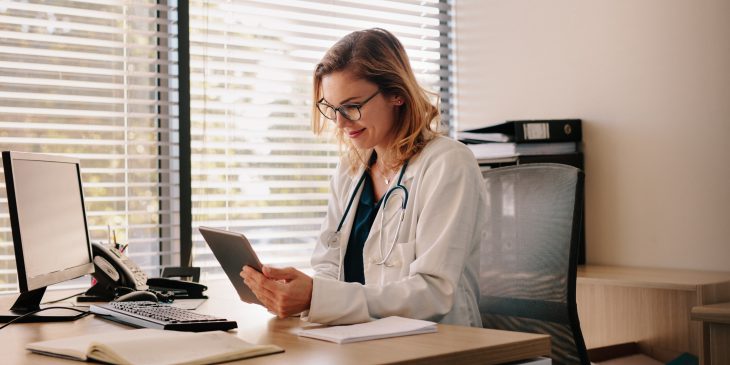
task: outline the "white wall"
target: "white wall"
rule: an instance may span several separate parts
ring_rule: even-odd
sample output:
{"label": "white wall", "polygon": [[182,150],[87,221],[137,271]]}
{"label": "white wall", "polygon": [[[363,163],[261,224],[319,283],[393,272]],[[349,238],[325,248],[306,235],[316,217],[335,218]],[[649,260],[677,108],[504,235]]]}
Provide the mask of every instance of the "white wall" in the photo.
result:
{"label": "white wall", "polygon": [[575,117],[583,119],[586,177],[587,263],[730,271],[730,0],[455,0],[457,129],[462,129],[517,119]]}

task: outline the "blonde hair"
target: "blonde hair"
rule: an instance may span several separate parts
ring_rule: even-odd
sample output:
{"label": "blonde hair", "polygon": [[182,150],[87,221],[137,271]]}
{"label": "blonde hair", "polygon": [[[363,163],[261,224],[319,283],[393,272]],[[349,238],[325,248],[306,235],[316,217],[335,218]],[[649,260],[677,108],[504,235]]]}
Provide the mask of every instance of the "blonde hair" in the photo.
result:
{"label": "blonde hair", "polygon": [[[395,137],[387,149],[389,153],[387,158],[391,168],[396,168],[420,152],[428,142],[438,134],[436,130],[440,115],[438,108],[430,102],[429,95],[435,96],[438,104],[438,95],[427,91],[418,84],[403,46],[395,36],[386,30],[378,28],[352,32],[341,39],[329,49],[315,68],[313,86],[312,127],[315,134],[320,135],[329,123],[318,111],[317,104],[323,97],[322,78],[331,73],[347,70],[353,72],[355,76],[376,84],[384,96],[400,96],[404,103],[399,108],[395,126]],[[345,138],[341,130],[337,130],[336,135],[339,142],[347,147],[351,170],[355,171],[361,166],[366,165],[366,151],[356,148],[349,139]]]}

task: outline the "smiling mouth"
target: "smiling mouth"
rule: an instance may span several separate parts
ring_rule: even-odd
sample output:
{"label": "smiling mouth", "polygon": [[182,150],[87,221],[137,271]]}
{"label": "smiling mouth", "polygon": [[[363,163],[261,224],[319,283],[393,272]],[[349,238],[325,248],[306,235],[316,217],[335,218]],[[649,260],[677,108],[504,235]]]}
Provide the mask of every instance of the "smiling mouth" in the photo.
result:
{"label": "smiling mouth", "polygon": [[362,128],[362,129],[354,131],[348,131],[347,133],[350,138],[355,138],[359,136],[366,128]]}

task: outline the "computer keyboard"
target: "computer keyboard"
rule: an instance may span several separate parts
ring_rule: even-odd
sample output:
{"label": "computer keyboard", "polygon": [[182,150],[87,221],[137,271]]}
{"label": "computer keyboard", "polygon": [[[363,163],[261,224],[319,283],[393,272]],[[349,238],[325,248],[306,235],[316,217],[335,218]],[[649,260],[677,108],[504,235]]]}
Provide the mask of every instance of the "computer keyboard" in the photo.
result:
{"label": "computer keyboard", "polygon": [[153,328],[168,330],[196,332],[220,330],[226,331],[237,327],[237,323],[226,319],[197,313],[165,304],[143,301],[133,301],[129,302],[112,302],[104,304],[90,306],[91,312],[104,318],[136,327]]}

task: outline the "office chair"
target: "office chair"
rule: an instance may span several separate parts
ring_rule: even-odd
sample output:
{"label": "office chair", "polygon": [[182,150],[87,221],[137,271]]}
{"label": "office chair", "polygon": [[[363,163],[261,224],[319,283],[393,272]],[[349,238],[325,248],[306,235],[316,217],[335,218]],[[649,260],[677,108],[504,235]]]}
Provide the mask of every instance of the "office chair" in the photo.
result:
{"label": "office chair", "polygon": [[560,164],[536,163],[491,169],[484,174],[489,199],[488,228],[480,249],[480,292],[479,305],[484,327],[498,329],[549,334],[552,340],[552,359],[555,364],[590,364],[579,323],[576,301],[576,280],[578,245],[582,221],[584,174],[580,169]]}

